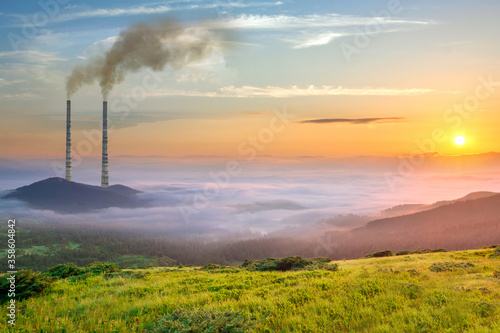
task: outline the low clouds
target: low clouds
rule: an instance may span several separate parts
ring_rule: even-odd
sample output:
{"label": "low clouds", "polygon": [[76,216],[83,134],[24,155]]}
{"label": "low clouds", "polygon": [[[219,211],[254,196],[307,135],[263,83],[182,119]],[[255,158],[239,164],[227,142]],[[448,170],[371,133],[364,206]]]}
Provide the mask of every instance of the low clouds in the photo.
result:
{"label": "low clouds", "polygon": [[[214,183],[209,173],[218,170],[227,163],[227,158],[190,158],[180,159],[152,157],[115,157],[111,174],[113,182],[123,184],[142,191],[140,198],[149,201],[152,206],[135,209],[110,208],[87,213],[70,215],[55,213],[51,211],[30,209],[17,200],[0,200],[0,215],[39,221],[45,223],[80,223],[104,225],[113,228],[148,231],[156,234],[176,237],[245,235],[250,236],[257,233],[269,234],[274,232],[278,235],[325,229],[357,227],[368,221],[363,216],[377,216],[383,209],[406,203],[430,203],[440,200],[457,198],[478,190],[497,191],[500,185],[497,169],[486,177],[485,170],[477,170],[476,160],[498,161],[500,156],[469,156],[468,162],[461,158],[462,173],[436,172],[443,169],[443,165],[455,165],[457,157],[427,157],[427,163],[406,179],[403,187],[391,190],[384,173],[397,171],[399,162],[397,158],[370,157],[347,159],[310,158],[307,162],[255,161],[215,194],[206,197],[207,201],[198,199],[205,195],[207,186]],[[35,161],[17,172],[13,169],[19,162],[0,159],[0,190],[15,188],[52,176],[47,168],[43,170],[31,170],[42,165],[51,166],[45,161]],[[96,158],[92,163],[86,164],[88,159],[73,172],[77,181],[93,184],[100,180],[100,159]],[[190,209],[193,213],[186,220],[180,209]],[[352,213],[359,216],[339,216]]]}
{"label": "low clouds", "polygon": [[249,204],[243,204],[235,205],[234,208],[236,208],[236,213],[240,214],[243,213],[253,213],[266,211],[277,210],[286,210],[290,211],[303,210],[307,208],[301,205],[291,201],[283,200],[275,200],[277,201],[261,202],[257,202]]}
{"label": "low clouds", "polygon": [[403,121],[406,118],[400,117],[387,117],[383,118],[360,118],[354,119],[336,118],[318,119],[306,120],[300,122],[302,123],[322,124],[339,123],[359,124],[382,123],[391,123]]}

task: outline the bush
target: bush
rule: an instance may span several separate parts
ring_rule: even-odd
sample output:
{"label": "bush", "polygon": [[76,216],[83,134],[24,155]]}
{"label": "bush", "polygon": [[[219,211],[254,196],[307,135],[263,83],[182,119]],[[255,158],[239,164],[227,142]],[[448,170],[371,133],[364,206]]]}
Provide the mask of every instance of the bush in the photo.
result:
{"label": "bush", "polygon": [[118,272],[120,271],[117,264],[113,263],[101,262],[95,262],[85,267],[90,274],[95,275],[101,275],[99,274]]}
{"label": "bush", "polygon": [[242,266],[252,271],[291,271],[304,270],[319,270],[323,269],[333,271],[338,270],[338,264],[330,265],[331,259],[322,257],[310,259],[306,259],[299,256],[290,256],[279,259],[271,258],[258,261],[253,261],[245,260]]}
{"label": "bush", "polygon": [[500,258],[500,247],[494,247],[495,251],[491,254],[487,257],[491,259],[496,259]]}
{"label": "bush", "polygon": [[74,282],[78,280],[82,280],[94,275],[102,275],[104,274],[106,278],[112,277],[120,275],[121,269],[118,268],[117,264],[111,263],[99,262],[95,262],[84,267],[79,267],[72,263],[68,264],[63,264],[57,265],[46,270],[42,272],[42,275],[51,278],[62,279],[71,277],[71,281]]}
{"label": "bush", "polygon": [[377,258],[382,257],[387,257],[394,256],[393,252],[389,250],[384,250],[386,251],[377,252],[372,255]]}
{"label": "bush", "polygon": [[217,332],[226,333],[238,333],[253,332],[254,323],[235,311],[217,311],[213,309],[202,309],[186,310],[181,308],[168,315],[161,318],[147,330],[147,332],[156,333],[197,333],[208,332],[213,333]]}
{"label": "bush", "polygon": [[466,269],[471,267],[475,267],[475,265],[471,263],[467,262],[468,263],[456,262],[437,262],[430,266],[429,269],[430,270],[434,272],[457,271],[456,270],[462,269]]}
{"label": "bush", "polygon": [[437,249],[423,249],[423,250],[419,248],[419,249],[412,251],[405,250],[403,251],[398,251],[396,254],[396,256],[404,255],[417,254],[437,253],[442,252],[447,252],[446,250],[441,248]]}
{"label": "bush", "polygon": [[247,267],[253,264],[255,262],[252,260],[245,259],[245,260],[242,265],[242,267]]}
{"label": "bush", "polygon": [[316,258],[310,259],[314,262],[325,264],[329,263],[333,260],[327,257],[318,257]]}
{"label": "bush", "polygon": [[339,269],[339,267],[337,263],[336,263],[332,265],[327,265],[323,266],[322,270],[323,269],[329,271],[338,271]]}
{"label": "bush", "polygon": [[225,268],[224,266],[210,263],[202,267],[202,270],[219,270]]}
{"label": "bush", "polygon": [[[23,270],[11,275],[16,275],[15,282],[15,299],[18,300],[28,298],[40,293],[48,288],[55,279],[43,275],[39,272],[34,272],[30,270]],[[4,303],[10,300],[8,296],[10,288],[10,280],[6,280],[11,274],[2,274],[0,277],[0,303]]]}
{"label": "bush", "polygon": [[63,264],[57,265],[48,269],[41,273],[44,275],[50,277],[63,279],[68,277],[81,275],[85,273],[84,269],[77,266],[73,263],[68,263],[70,264]]}
{"label": "bush", "polygon": [[394,256],[393,252],[389,250],[384,250],[386,251],[377,252],[368,254],[363,258],[374,258],[387,257]]}
{"label": "bush", "polygon": [[312,263],[312,261],[303,258],[299,256],[295,256],[291,257],[286,257],[281,259],[269,258],[264,260],[256,261],[250,266],[248,266],[249,269],[257,271],[282,271],[297,270],[302,269],[306,266]]}

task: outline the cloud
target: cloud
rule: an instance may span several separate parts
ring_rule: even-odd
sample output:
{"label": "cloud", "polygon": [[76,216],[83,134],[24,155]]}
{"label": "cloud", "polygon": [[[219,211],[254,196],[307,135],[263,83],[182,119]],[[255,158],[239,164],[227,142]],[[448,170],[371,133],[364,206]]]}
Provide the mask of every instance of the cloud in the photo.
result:
{"label": "cloud", "polygon": [[[140,6],[124,8],[105,8],[75,11],[74,13],[62,14],[54,18],[54,22],[62,22],[75,20],[84,18],[101,17],[133,16],[136,15],[154,15],[167,13],[173,11],[177,11],[203,9],[230,8],[266,7],[267,6],[278,6],[284,3],[280,1],[275,2],[253,2],[249,3],[237,2],[218,2],[206,4],[194,4],[186,6],[174,7],[164,5],[154,6]],[[189,3],[192,1],[175,1],[169,3]]]}
{"label": "cloud", "polygon": [[61,22],[68,21],[85,18],[98,17],[108,17],[130,15],[160,14],[170,12],[172,8],[165,6],[150,7],[142,6],[126,8],[102,9],[94,9],[85,11],[73,12],[75,13],[62,14],[53,19],[56,22]]}
{"label": "cloud", "polygon": [[[498,171],[493,167],[500,158],[500,154],[484,154],[458,157],[444,156],[427,156],[425,165],[415,175],[407,177],[405,190],[390,191],[384,172],[397,172],[400,158],[368,156],[348,159],[320,158],[298,163],[286,160],[258,161],[245,165],[241,174],[234,178],[215,195],[206,197],[207,185],[215,183],[209,173],[224,169],[226,161],[233,158],[206,158],[114,157],[113,179],[115,183],[121,183],[143,191],[139,196],[152,203],[152,207],[133,209],[110,208],[90,213],[67,215],[31,209],[20,202],[12,200],[0,200],[0,215],[46,222],[72,223],[79,222],[131,230],[139,229],[151,231],[158,235],[191,236],[206,234],[223,235],[243,233],[249,236],[253,230],[268,233],[279,230],[280,234],[292,230],[310,230],[321,226],[339,228],[347,228],[360,225],[365,221],[357,216],[334,217],[340,214],[377,215],[381,211],[397,204],[412,203],[428,203],[445,199],[455,199],[480,189],[487,191],[497,191],[500,185]],[[53,175],[51,167],[52,160],[18,160],[0,159],[0,190],[16,188]],[[87,157],[72,175],[84,183],[97,184],[100,180],[100,158]],[[192,211],[188,222],[181,213],[181,207]],[[450,171],[455,169],[458,164],[460,172]]]}
{"label": "cloud", "polygon": [[0,58],[15,58],[17,63],[21,59],[26,62],[38,64],[47,64],[56,61],[64,61],[67,59],[59,58],[52,54],[36,51],[6,51],[4,52],[0,52]]}
{"label": "cloud", "polygon": [[236,18],[226,21],[212,21],[212,25],[222,28],[257,29],[255,30],[270,29],[293,29],[316,28],[332,28],[362,26],[369,24],[374,24],[378,23],[384,25],[428,25],[434,23],[431,21],[407,20],[401,19],[396,19],[377,17],[368,17],[349,15],[334,14],[297,16],[279,15],[248,15],[244,14]]}
{"label": "cloud", "polygon": [[[286,42],[292,44],[294,49],[301,49],[316,46],[327,45],[337,38],[359,34],[361,29],[367,26],[375,26],[380,27],[382,33],[401,31],[420,26],[425,26],[436,23],[434,21],[402,19],[394,18],[348,15],[344,15],[332,13],[321,15],[316,14],[314,15],[292,16],[286,15],[250,15],[244,14],[228,20],[217,20],[209,21],[209,26],[221,29],[238,29],[254,31],[273,31],[272,37]],[[261,34],[258,38],[262,38]]]}
{"label": "cloud", "polygon": [[309,36],[308,36],[302,40],[291,41],[293,42],[291,43],[297,44],[292,48],[297,49],[308,48],[313,46],[317,46],[326,45],[328,44],[335,39],[345,36],[345,34],[330,32],[325,32],[327,33],[322,33],[317,35]]}
{"label": "cloud", "polygon": [[374,88],[370,87],[360,88],[345,88],[341,86],[336,87],[330,86],[317,86],[311,85],[305,88],[294,86],[288,87],[283,87],[269,86],[265,87],[243,86],[241,87],[229,86],[221,88],[217,91],[204,92],[198,91],[162,90],[151,92],[149,96],[176,96],[199,97],[236,98],[268,97],[269,98],[282,98],[316,96],[415,96],[439,92],[433,89],[415,88],[404,89],[388,88]]}
{"label": "cloud", "polygon": [[21,93],[19,94],[4,94],[0,95],[0,99],[18,100],[37,99],[43,97],[41,96],[30,93]]}
{"label": "cloud", "polygon": [[384,122],[382,123],[398,122],[406,118],[400,117],[386,117],[384,118],[367,118],[349,119],[341,118],[325,119],[321,119],[305,120],[300,122],[303,123],[325,124],[329,123],[339,123],[362,124],[377,123]]}
{"label": "cloud", "polygon": [[275,200],[277,201],[261,202],[257,202],[249,204],[240,204],[233,206],[236,210],[236,214],[249,213],[253,213],[266,211],[277,210],[286,210],[291,211],[308,209],[301,205],[291,201],[283,200]]}

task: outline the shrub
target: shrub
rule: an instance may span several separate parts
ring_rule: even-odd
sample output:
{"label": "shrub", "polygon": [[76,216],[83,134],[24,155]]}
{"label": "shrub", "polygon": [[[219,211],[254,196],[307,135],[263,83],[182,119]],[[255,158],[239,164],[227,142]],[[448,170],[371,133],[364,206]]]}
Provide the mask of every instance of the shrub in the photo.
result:
{"label": "shrub", "polygon": [[[43,275],[39,272],[34,272],[30,270],[23,270],[14,275],[16,276],[15,280],[15,299],[18,300],[28,298],[40,293],[48,288],[54,280],[47,276]],[[10,288],[10,280],[6,280],[11,274],[0,275],[0,303],[4,303],[10,300],[8,296]]]}
{"label": "shrub", "polygon": [[68,263],[70,264],[63,264],[57,265],[48,269],[41,273],[44,275],[50,277],[63,279],[68,277],[81,275],[85,273],[84,269],[77,266],[73,263]]}
{"label": "shrub", "polygon": [[432,264],[428,269],[434,272],[436,272],[455,271],[461,269],[466,269],[471,267],[475,267],[475,265],[471,263],[467,262],[468,263],[456,262],[439,262]]}
{"label": "shrub", "polygon": [[326,264],[331,262],[333,260],[327,257],[318,257],[316,258],[310,259],[314,262]]}
{"label": "shrub", "polygon": [[387,257],[394,256],[393,252],[389,250],[384,250],[386,251],[377,252],[372,255],[377,258],[382,257]]}
{"label": "shrub", "polygon": [[286,257],[281,259],[269,258],[259,261],[254,261],[253,266],[247,266],[251,269],[257,271],[282,271],[297,270],[302,269],[306,266],[312,263],[311,261],[298,256],[292,257]]}
{"label": "shrub", "polygon": [[58,279],[71,278],[70,280],[74,282],[78,280],[82,280],[94,275],[103,275],[107,278],[119,276],[122,271],[118,267],[118,265],[113,263],[99,262],[95,262],[84,267],[79,267],[72,263],[68,264],[62,264],[49,268],[41,273],[45,277]]}
{"label": "shrub", "polygon": [[258,261],[253,261],[245,260],[245,262],[241,265],[251,271],[276,271],[319,270],[323,269],[326,270],[334,271],[338,270],[338,264],[330,265],[331,259],[329,258],[320,257],[311,259],[306,259],[299,256],[290,256],[279,259],[271,258]]}
{"label": "shrub", "polygon": [[224,266],[210,263],[202,267],[202,270],[219,270],[224,268]]}
{"label": "shrub", "polygon": [[245,260],[242,265],[242,267],[247,267],[254,263],[254,261],[252,260],[245,259]]}
{"label": "shrub", "polygon": [[384,257],[394,256],[393,252],[389,250],[384,250],[386,251],[377,252],[368,254],[363,258],[372,258],[377,257],[375,258]]}
{"label": "shrub", "polygon": [[213,309],[202,309],[186,310],[181,308],[168,315],[161,318],[148,329],[147,332],[156,333],[200,333],[205,332],[238,333],[253,332],[254,323],[235,311],[217,311]]}
{"label": "shrub", "polygon": [[495,251],[487,257],[492,259],[496,259],[500,258],[500,247],[495,247]]}
{"label": "shrub", "polygon": [[423,249],[423,250],[419,248],[419,249],[412,251],[407,250],[401,251],[396,252],[396,256],[404,255],[417,254],[437,253],[442,252],[447,252],[446,250],[441,248],[437,249]]}
{"label": "shrub", "polygon": [[85,267],[87,271],[93,275],[100,275],[100,274],[116,272],[120,271],[117,264],[113,263],[103,262],[95,262]]}
{"label": "shrub", "polygon": [[339,267],[337,263],[336,263],[332,265],[327,265],[323,266],[323,269],[329,271],[338,271],[339,269]]}

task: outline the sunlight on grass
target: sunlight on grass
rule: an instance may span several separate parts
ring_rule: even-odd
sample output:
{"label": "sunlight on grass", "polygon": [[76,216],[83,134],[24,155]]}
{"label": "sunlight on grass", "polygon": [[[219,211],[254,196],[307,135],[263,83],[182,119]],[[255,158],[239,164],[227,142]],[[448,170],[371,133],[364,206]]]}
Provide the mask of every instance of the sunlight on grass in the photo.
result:
{"label": "sunlight on grass", "polygon": [[[493,249],[480,250],[443,253],[420,254],[333,262],[339,265],[339,271],[315,270],[310,271],[268,272],[249,271],[241,268],[204,270],[190,268],[174,269],[157,268],[126,271],[137,275],[100,275],[72,281],[70,277],[58,281],[40,295],[20,302],[16,329],[20,331],[49,332],[150,332],[161,319],[168,324],[180,319],[194,325],[211,320],[229,320],[252,328],[255,332],[500,332],[499,295],[500,280],[493,275],[500,263]],[[193,319],[188,316],[193,313],[201,313],[204,319]],[[0,325],[0,331],[9,331],[4,320]],[[432,271],[432,266],[448,268]],[[178,315],[172,315],[178,309]]]}

